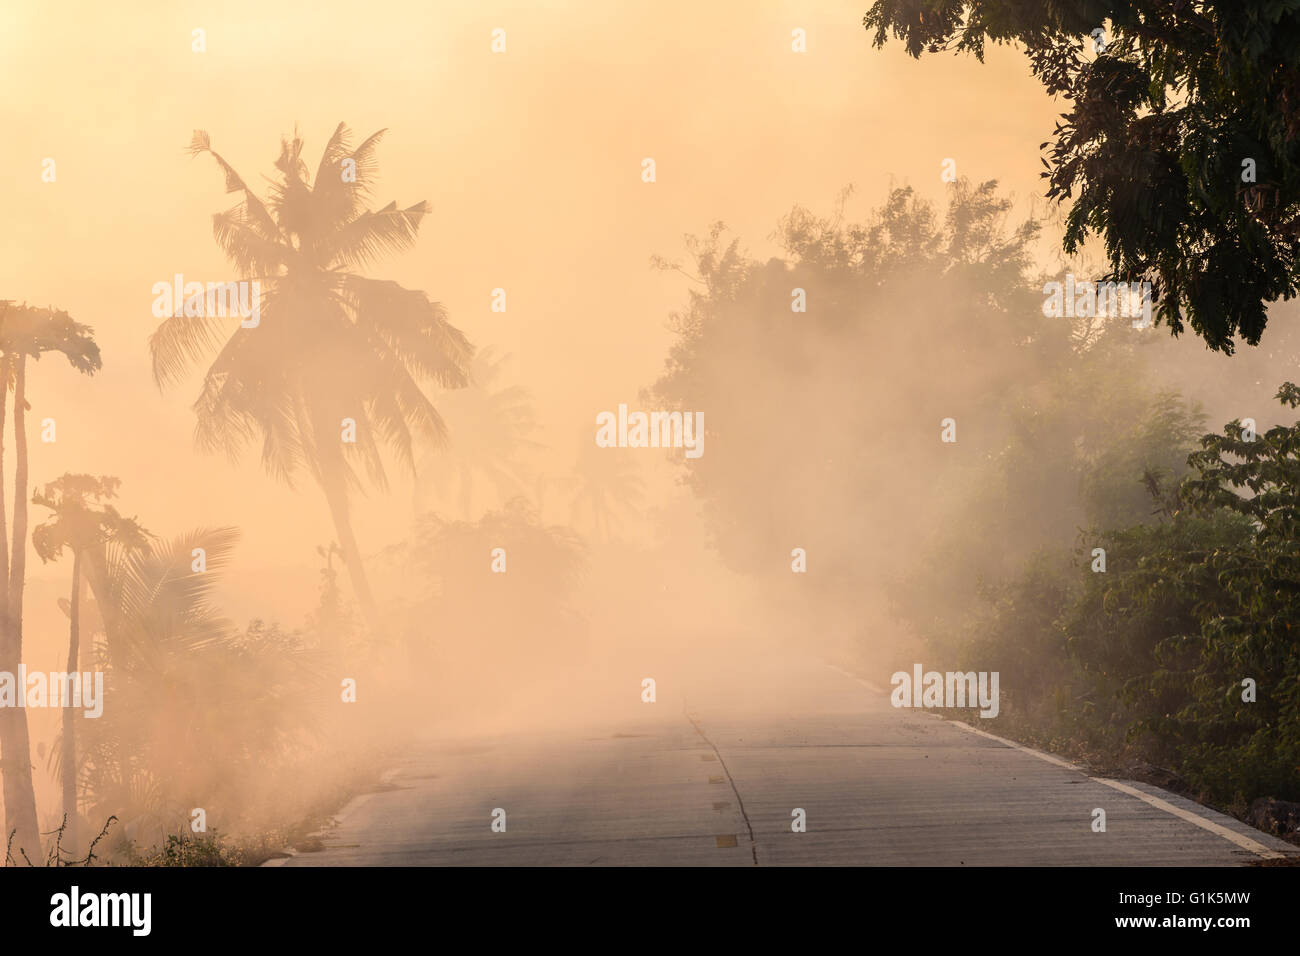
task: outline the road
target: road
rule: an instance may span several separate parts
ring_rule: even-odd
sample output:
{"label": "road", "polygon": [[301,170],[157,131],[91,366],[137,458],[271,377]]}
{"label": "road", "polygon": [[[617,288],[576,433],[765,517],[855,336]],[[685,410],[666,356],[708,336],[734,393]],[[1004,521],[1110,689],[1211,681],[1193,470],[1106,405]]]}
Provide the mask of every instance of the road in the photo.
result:
{"label": "road", "polygon": [[[656,702],[642,703],[639,678],[629,672],[619,686],[619,706],[589,709],[553,726],[535,704],[513,722],[532,731],[428,737],[385,774],[383,787],[353,799],[322,838],[324,849],[270,862],[286,866],[595,865],[769,866],[774,865],[970,866],[975,865],[1238,865],[1281,855],[1298,856],[1300,849],[1180,797],[1134,781],[1104,782],[1072,767],[921,711],[894,709],[884,692],[821,660],[795,657],[728,668],[725,678],[658,679]],[[1105,810],[1105,833],[1092,829],[1096,808]],[[794,810],[804,810],[806,832],[793,830]],[[505,832],[493,831],[493,813],[504,810]]]}

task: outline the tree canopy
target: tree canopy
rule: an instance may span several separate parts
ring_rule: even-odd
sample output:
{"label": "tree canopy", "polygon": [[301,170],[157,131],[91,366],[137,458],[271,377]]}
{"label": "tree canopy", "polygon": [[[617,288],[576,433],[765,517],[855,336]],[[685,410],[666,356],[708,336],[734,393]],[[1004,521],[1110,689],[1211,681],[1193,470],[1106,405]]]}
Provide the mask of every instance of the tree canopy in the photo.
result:
{"label": "tree canopy", "polygon": [[1237,338],[1255,346],[1266,328],[1268,303],[1297,295],[1300,230],[1300,3],[1256,0],[1217,4],[1162,0],[877,0],[863,19],[878,48],[892,35],[902,40],[911,56],[948,49],[983,57],[987,43],[1019,43],[1047,92],[1072,102],[1043,146],[1049,199],[1071,201],[1062,245],[1072,255],[1091,234],[1102,238],[1110,270],[1107,279],[1152,282],[1157,320],[1178,336],[1187,325],[1213,349],[1231,353]]}

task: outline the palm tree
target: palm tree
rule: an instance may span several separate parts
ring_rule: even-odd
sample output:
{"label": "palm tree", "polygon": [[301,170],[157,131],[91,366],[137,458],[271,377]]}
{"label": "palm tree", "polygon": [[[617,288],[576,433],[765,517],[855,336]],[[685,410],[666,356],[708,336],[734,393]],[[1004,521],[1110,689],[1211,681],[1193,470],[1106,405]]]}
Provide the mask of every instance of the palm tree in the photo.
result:
{"label": "palm tree", "polygon": [[570,519],[572,524],[584,523],[595,538],[608,542],[624,516],[635,513],[643,498],[643,482],[636,470],[632,455],[621,449],[601,449],[588,439],[582,443],[578,462],[573,477],[577,487],[572,498]]}
{"label": "palm tree", "polygon": [[[444,393],[440,398],[440,406],[451,436],[440,468],[432,462],[421,470],[441,500],[459,497],[461,518],[471,521],[478,517],[473,508],[476,476],[483,476],[496,492],[501,505],[527,490],[531,481],[531,472],[523,452],[542,447],[529,437],[538,429],[528,390],[519,386],[492,388],[500,377],[510,354],[499,355],[491,346],[476,351],[472,362],[469,387]],[[423,484],[416,484],[416,511],[421,510]]]}
{"label": "palm tree", "polygon": [[[136,520],[122,517],[108,501],[116,496],[120,479],[82,474],[66,474],[34,493],[32,503],[50,508],[52,516],[33,530],[32,540],[35,551],[44,562],[56,560],[66,548],[73,556],[72,583],[69,603],[70,633],[67,674],[80,673],[80,600],[83,578],[83,555],[102,550],[110,539],[129,549],[144,548],[148,537]],[[77,769],[75,723],[76,708],[69,703],[62,713],[62,742],[59,768],[62,781],[63,805],[67,826],[63,838],[75,854],[78,846]]]}
{"label": "palm tree", "polygon": [[[12,558],[6,554],[3,484],[0,480],[0,584],[0,625],[0,670],[15,675],[22,660],[23,601],[28,520],[28,452],[26,436],[26,377],[28,357],[38,360],[44,352],[61,352],[75,369],[89,376],[103,367],[100,354],[89,327],[73,321],[66,312],[49,308],[37,308],[0,301],[0,426],[4,423],[7,394],[12,387],[15,449],[15,471]],[[3,789],[6,817],[6,836],[13,835],[13,858],[39,859],[40,845],[30,757],[30,743],[25,707],[0,707],[0,751],[3,755]],[[0,427],[0,469],[3,465],[3,431]]]}
{"label": "palm tree", "polygon": [[[436,445],[445,442],[446,429],[437,409],[420,389],[419,380],[431,379],[445,387],[464,387],[473,346],[447,319],[444,308],[422,292],[354,272],[382,255],[411,247],[429,207],[426,201],[401,210],[393,202],[375,212],[365,208],[376,169],[374,155],[382,130],[352,149],[350,130],[341,123],[327,143],[313,181],[302,157],[302,139],[283,140],[269,199],[264,204],[220,155],[211,150],[207,133],[195,132],[190,152],[211,154],[225,175],[227,192],[243,193],[242,202],[214,217],[214,237],[244,280],[265,283],[258,326],[229,328],[227,319],[179,314],[164,320],[150,339],[154,378],[160,388],[177,381],[194,361],[220,345],[195,403],[197,444],[205,450],[223,449],[233,458],[250,439],[261,436],[263,466],[289,486],[304,468],[325,493],[355,592],[373,630],[379,631],[377,612],[351,523],[349,494],[362,485],[352,466],[359,461],[376,487],[387,488],[380,448],[385,445],[414,472],[413,431]],[[355,422],[354,441],[341,440],[342,421]]]}
{"label": "palm tree", "polygon": [[[242,633],[225,615],[216,600],[239,537],[237,528],[197,529],[169,540],[151,538],[144,548],[129,548],[120,540],[109,540],[102,549],[102,590],[95,593],[107,640],[98,657],[106,672],[105,696],[116,704],[81,728],[83,802],[94,816],[118,814],[129,837],[143,839],[174,829],[176,818],[195,806],[218,806],[232,778],[253,776],[265,760],[302,742],[310,720],[318,714],[313,696],[322,684],[317,658],[289,635],[256,622]],[[194,549],[202,548],[206,566],[195,571]]]}

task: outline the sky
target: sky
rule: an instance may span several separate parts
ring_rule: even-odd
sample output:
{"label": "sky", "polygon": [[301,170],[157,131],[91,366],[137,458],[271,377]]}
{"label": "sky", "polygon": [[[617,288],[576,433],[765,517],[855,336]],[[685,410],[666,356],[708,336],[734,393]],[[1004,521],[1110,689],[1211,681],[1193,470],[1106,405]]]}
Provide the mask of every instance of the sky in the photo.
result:
{"label": "sky", "polygon": [[[293,491],[261,472],[255,447],[237,464],[195,451],[192,436],[200,368],[182,385],[160,392],[150,376],[153,285],[178,273],[198,282],[237,279],[212,238],[210,215],[234,205],[211,158],[185,152],[196,128],[252,184],[264,185],[284,135],[300,130],[309,167],[340,120],[361,137],[384,127],[376,203],[432,204],[415,247],[367,271],[429,292],[476,344],[512,354],[508,381],[531,389],[550,471],[564,473],[590,438],[596,413],[630,403],[657,377],[672,339],[668,314],[684,305],[688,280],[650,267],[652,255],[684,260],[683,237],[721,219],[756,254],[774,254],[769,236],[794,203],[828,213],[843,186],[855,186],[849,214],[865,214],[899,184],[939,201],[943,160],[973,180],[997,179],[1027,206],[1041,191],[1038,147],[1063,107],[1044,94],[1018,51],[992,48],[985,63],[953,55],[910,60],[897,42],[877,51],[861,23],[868,0],[628,2],[188,2],[135,0],[126,15],[115,5],[12,0],[0,7],[1,188],[9,226],[0,235],[0,298],[57,306],[95,329],[105,366],[92,380],[47,357],[29,376],[33,420],[56,419],[56,442],[32,444],[31,480],[41,484],[69,470],[119,476],[123,510],[164,536],[198,526],[239,525],[244,535],[237,563],[247,612],[262,603],[289,616],[309,608],[315,593],[277,594],[275,571],[291,570],[310,583],[320,563],[313,549],[334,536],[323,498],[307,479]],[[410,518],[411,485],[393,467],[391,492],[358,503],[357,537],[367,553],[402,537]],[[31,581],[62,580],[65,571],[32,562]],[[507,312],[490,311],[494,288],[507,290]],[[655,159],[656,182],[642,182],[642,159]],[[795,29],[806,31],[806,53],[791,50]],[[45,159],[55,160],[55,182],[41,180]],[[496,28],[505,30],[505,52],[491,50]],[[193,50],[195,29],[204,30],[205,51]]]}

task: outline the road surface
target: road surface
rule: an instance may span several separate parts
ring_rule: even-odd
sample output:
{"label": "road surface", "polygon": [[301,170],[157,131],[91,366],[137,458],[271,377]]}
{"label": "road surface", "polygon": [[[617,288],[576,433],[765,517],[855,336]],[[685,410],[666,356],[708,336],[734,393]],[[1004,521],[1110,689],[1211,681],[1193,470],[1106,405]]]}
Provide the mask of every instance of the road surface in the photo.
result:
{"label": "road surface", "polygon": [[[384,786],[354,798],[322,836],[324,849],[270,862],[286,866],[597,865],[771,866],[776,865],[1142,865],[1237,865],[1300,852],[1298,848],[1178,796],[1132,780],[1104,782],[1066,764],[920,711],[892,708],[886,693],[819,659],[796,657],[728,669],[726,678],[659,679],[655,703],[642,703],[639,674],[625,674],[618,692],[624,702],[551,727],[542,712],[517,714],[515,723],[536,730],[424,739],[384,775]],[[1094,809],[1105,810],[1105,832],[1093,832]],[[795,810],[803,810],[806,832],[794,832]],[[505,832],[493,829],[494,811],[504,811]],[[997,719],[978,722],[996,732]]]}

